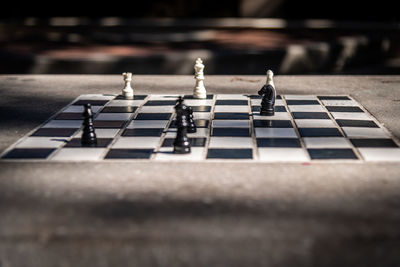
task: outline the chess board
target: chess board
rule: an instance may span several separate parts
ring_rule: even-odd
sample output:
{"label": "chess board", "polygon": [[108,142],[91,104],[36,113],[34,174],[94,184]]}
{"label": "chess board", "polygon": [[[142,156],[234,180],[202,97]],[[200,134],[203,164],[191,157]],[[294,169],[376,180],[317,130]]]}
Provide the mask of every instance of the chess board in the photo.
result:
{"label": "chess board", "polygon": [[[191,145],[191,154],[173,154],[173,143],[176,133],[174,118],[174,106],[179,95],[135,95],[133,100],[123,99],[120,95],[106,94],[94,94],[80,96],[37,128],[33,130],[5,151],[1,156],[1,160],[32,161],[107,161],[120,160],[143,161],[230,161],[263,162],[339,162],[400,161],[400,153],[399,142],[370,114],[355,100],[349,96],[283,95],[277,96],[274,116],[260,116],[260,97],[256,95],[222,94],[208,95],[207,99],[199,100],[187,95],[184,96],[185,104],[193,107],[198,132],[188,135]],[[95,114],[94,121],[98,142],[95,147],[83,147],[80,140],[81,135],[83,104],[90,103]]]}

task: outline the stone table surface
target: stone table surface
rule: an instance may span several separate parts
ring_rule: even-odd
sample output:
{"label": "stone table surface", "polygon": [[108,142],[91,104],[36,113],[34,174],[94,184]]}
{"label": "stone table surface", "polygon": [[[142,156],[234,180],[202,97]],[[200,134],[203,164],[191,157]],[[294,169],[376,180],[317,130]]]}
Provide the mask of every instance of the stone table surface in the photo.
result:
{"label": "stone table surface", "polygon": [[[309,164],[223,163],[102,162],[40,163],[0,162],[0,266],[254,266],[400,266],[400,163],[313,163]],[[0,75],[0,152],[81,94],[100,93],[118,93],[123,85],[120,75]],[[400,76],[275,76],[275,84],[279,94],[349,94],[359,102],[396,136],[400,138]],[[191,93],[194,83],[193,76],[173,76],[134,75],[133,84],[137,93]],[[255,93],[265,82],[265,76],[206,76],[205,83],[209,93]]]}

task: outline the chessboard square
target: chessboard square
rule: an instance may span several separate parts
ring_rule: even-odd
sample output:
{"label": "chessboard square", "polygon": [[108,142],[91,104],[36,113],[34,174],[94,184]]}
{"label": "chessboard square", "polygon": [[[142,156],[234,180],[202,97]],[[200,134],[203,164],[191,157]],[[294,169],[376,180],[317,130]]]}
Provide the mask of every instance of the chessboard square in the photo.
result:
{"label": "chessboard square", "polygon": [[[194,137],[196,138],[188,138],[191,145],[191,147],[204,147],[206,143],[206,138],[200,138]],[[174,146],[173,143],[175,139],[176,138],[165,138],[163,142],[162,147],[172,147]]]}
{"label": "chessboard square", "polygon": [[192,105],[193,112],[210,112],[211,110],[211,106],[194,106]]}
{"label": "chessboard square", "polygon": [[257,138],[257,146],[260,147],[301,147],[299,140],[294,138]]}
{"label": "chessboard square", "polygon": [[173,113],[174,111],[174,107],[172,106],[144,106],[138,111],[141,113]]}
{"label": "chessboard square", "polygon": [[115,94],[83,94],[78,97],[78,100],[110,100],[114,99],[117,95]]}
{"label": "chessboard square", "polygon": [[167,125],[169,121],[167,120],[135,120],[131,122],[130,122],[127,128],[131,129],[136,128],[160,128],[164,129]]}
{"label": "chessboard square", "polygon": [[[143,100],[148,96],[146,95],[137,95],[135,94],[133,98],[133,100]],[[122,95],[118,95],[115,99],[120,100],[124,100],[131,101],[131,100],[124,98],[126,97]]]}
{"label": "chessboard square", "polygon": [[255,128],[255,134],[257,138],[269,137],[282,138],[297,138],[296,132],[295,132],[293,128]]}
{"label": "chessboard square", "polygon": [[145,106],[174,106],[176,104],[176,100],[150,100],[145,103]]}
{"label": "chessboard square", "polygon": [[253,113],[253,119],[258,120],[290,120],[290,118],[289,113],[285,112],[274,112],[276,113],[272,116],[262,116],[257,113],[258,114]]}
{"label": "chessboard square", "polygon": [[27,137],[16,145],[16,148],[56,148],[60,147],[66,143],[68,139],[56,137]]}
{"label": "chessboard square", "polygon": [[[68,113],[83,113],[84,109],[84,107],[82,106],[76,106],[72,105],[67,107],[63,110],[63,112]],[[93,113],[97,113],[103,106],[91,106],[92,110]]]}
{"label": "chessboard square", "polygon": [[246,105],[242,106],[238,105],[234,106],[224,105],[218,105],[214,107],[214,112],[230,112],[247,113],[249,111],[249,107]]}
{"label": "chessboard square", "polygon": [[104,154],[106,150],[105,148],[88,148],[84,147],[86,148],[63,148],[58,151],[57,152],[51,159],[52,160],[56,160],[56,161],[60,160],[71,161],[91,161],[100,160]]}
{"label": "chessboard square", "polygon": [[295,122],[298,128],[306,128],[325,127],[336,127],[336,126],[332,120],[328,119],[296,119]]}
{"label": "chessboard square", "polygon": [[308,156],[302,148],[277,148],[270,147],[266,148],[258,148],[259,156],[259,160],[265,162],[308,162],[309,160]]}
{"label": "chessboard square", "polygon": [[[95,131],[97,138],[113,138],[117,135],[120,130],[121,129],[105,128],[101,128],[99,129],[95,129]],[[81,137],[82,133],[82,130],[80,130],[73,136],[77,137]]]}
{"label": "chessboard square", "polygon": [[366,113],[356,112],[331,112],[332,116],[336,119],[353,120],[371,120],[371,116],[370,118]]}
{"label": "chessboard square", "polygon": [[149,159],[153,153],[154,149],[110,149],[106,156],[105,155],[105,159]]}
{"label": "chessboard square", "polygon": [[132,115],[131,113],[100,113],[95,119],[95,120],[100,121],[126,121],[131,119]]}
{"label": "chessboard square", "polygon": [[77,130],[76,128],[40,128],[31,135],[32,136],[52,137],[69,137],[73,135]]}
{"label": "chessboard square", "polygon": [[4,155],[2,158],[7,159],[45,159],[56,149],[52,148],[15,148]]}
{"label": "chessboard square", "polygon": [[247,102],[248,97],[246,95],[240,94],[218,94],[217,96],[217,100],[246,100]]}
{"label": "chessboard square", "polygon": [[287,100],[286,99],[287,105],[291,106],[292,105],[320,105],[320,103],[316,100]]}
{"label": "chessboard square", "polygon": [[211,113],[207,112],[193,112],[193,117],[195,120],[200,119],[206,120],[210,119]]}
{"label": "chessboard square", "polygon": [[235,119],[239,120],[242,119],[249,119],[249,114],[247,113],[232,113],[226,112],[228,113],[214,113],[214,119],[224,119],[228,120]]}
{"label": "chessboard square", "polygon": [[105,113],[134,113],[136,111],[137,107],[131,106],[107,106],[100,112]]}
{"label": "chessboard square", "polygon": [[252,146],[252,139],[249,137],[217,137],[211,136],[210,141],[209,147],[212,148],[251,148]]}
{"label": "chessboard square", "polygon": [[341,159],[358,159],[356,155],[354,153],[352,149],[348,149],[342,148],[338,149],[334,148],[330,149],[325,148],[323,149],[308,149],[308,152],[312,160],[320,160]]}
{"label": "chessboard square", "polygon": [[250,127],[249,120],[213,120],[212,123],[212,127],[216,128],[220,127],[237,128],[248,128]]}
{"label": "chessboard square", "polygon": [[320,105],[291,105],[289,106],[288,106],[290,111],[293,112],[325,112],[325,109]]}
{"label": "chessboard square", "polygon": [[172,105],[175,105],[176,101],[180,95],[175,94],[173,95],[168,95],[156,94],[152,94],[154,95],[150,95],[149,100],[154,101],[152,100],[158,101],[156,100],[169,101],[174,101],[174,104]]}
{"label": "chessboard square", "polygon": [[319,96],[317,97],[321,100],[331,100],[335,101],[342,100],[352,100],[347,96]]}
{"label": "chessboard square", "polygon": [[[209,132],[209,129],[207,128],[197,128],[196,132],[194,133],[188,133],[187,136],[190,137],[207,137]],[[168,137],[175,138],[176,136],[177,129],[175,128],[171,128],[167,130],[166,137]]]}
{"label": "chessboard square", "polygon": [[386,161],[390,162],[393,161],[399,162],[400,160],[400,148],[358,148],[359,151],[363,158],[367,161],[385,162]]}
{"label": "chessboard square", "polygon": [[[251,99],[251,105],[254,106],[261,106],[262,99]],[[275,102],[275,106],[284,106],[285,104],[283,100],[281,99],[276,99]]]}
{"label": "chessboard square", "polygon": [[123,133],[122,132],[122,136],[161,136],[163,132],[163,129],[152,128],[146,129],[141,128],[137,128],[135,129],[125,129]]}
{"label": "chessboard square", "polygon": [[102,148],[106,147],[111,143],[113,139],[111,138],[97,138],[97,144],[87,145],[81,143],[81,138],[73,138],[63,147],[68,148],[79,148],[84,147],[89,149],[94,148]]}
{"label": "chessboard square", "polygon": [[123,107],[140,106],[143,102],[143,100],[113,100],[108,103],[106,107]]}
{"label": "chessboard square", "polygon": [[44,128],[80,128],[82,125],[82,121],[78,120],[51,120],[43,126],[41,127]]}
{"label": "chessboard square", "polygon": [[83,118],[82,114],[80,113],[76,113],[65,112],[58,114],[55,118],[55,120],[82,120]]}
{"label": "chessboard square", "polygon": [[197,106],[212,106],[213,104],[213,100],[198,99],[196,100],[184,100],[184,104],[188,106],[196,107]]}
{"label": "chessboard square", "polygon": [[216,101],[216,105],[239,105],[246,106],[248,105],[248,101],[247,99],[245,100],[236,100],[232,99],[230,100],[218,100]]}
{"label": "chessboard square", "polygon": [[303,140],[305,144],[306,148],[349,148],[353,147],[351,145],[346,138],[342,137],[304,137]]}
{"label": "chessboard square", "polygon": [[95,129],[104,128],[123,128],[126,122],[124,121],[94,121],[94,125]]}
{"label": "chessboard square", "polygon": [[184,95],[184,99],[186,104],[188,102],[186,101],[193,100],[198,101],[202,101],[206,99],[209,100],[209,99],[213,99],[213,94],[207,94],[205,99],[194,98],[194,96],[192,95]]}
{"label": "chessboard square", "polygon": [[343,136],[340,131],[336,128],[298,128],[301,137],[341,137]]}
{"label": "chessboard square", "polygon": [[317,97],[312,95],[284,95],[285,99],[288,100],[317,100]]}
{"label": "chessboard square", "polygon": [[398,146],[392,139],[386,138],[369,138],[367,139],[350,139],[351,142],[355,147],[360,148],[365,148],[388,147],[398,147]]}
{"label": "chessboard square", "polygon": [[252,159],[253,157],[252,149],[216,149],[210,148],[212,149],[208,149],[207,158],[208,159]]}
{"label": "chessboard square", "polygon": [[[274,111],[277,112],[287,112],[287,110],[285,106],[274,106]],[[253,113],[258,113],[259,115],[261,108],[260,106],[252,106],[251,108]]]}
{"label": "chessboard square", "polygon": [[181,161],[199,161],[203,159],[203,157],[204,147],[193,147],[192,145],[190,153],[186,154],[175,154],[173,151],[173,147],[161,147],[158,152],[157,150],[154,160],[170,161],[176,161],[174,160]]}
{"label": "chessboard square", "polygon": [[71,105],[82,105],[91,104],[93,106],[103,106],[109,102],[109,100],[98,100],[84,99],[80,99],[82,100],[78,100]]}
{"label": "chessboard square", "polygon": [[292,112],[292,115],[294,119],[330,119],[330,118],[327,113],[323,112]]}
{"label": "chessboard square", "polygon": [[253,120],[253,123],[254,127],[273,128],[293,128],[292,124],[290,120]]}
{"label": "chessboard square", "polygon": [[212,131],[212,136],[217,136],[236,137],[250,137],[250,129],[248,128],[213,128]]}
{"label": "chessboard square", "polygon": [[363,112],[363,110],[358,107],[354,106],[326,106],[327,110],[331,112]]}
{"label": "chessboard square", "polygon": [[358,106],[358,103],[352,100],[321,100],[324,105],[327,106]]}
{"label": "chessboard square", "polygon": [[388,138],[388,135],[380,128],[359,127],[342,127],[343,130],[347,136],[353,138],[353,137],[368,138]]}
{"label": "chessboard square", "polygon": [[134,148],[156,148],[158,144],[160,141],[160,137],[146,137],[137,136],[133,137],[120,137],[112,146],[112,148],[119,148],[123,149]]}
{"label": "chessboard square", "polygon": [[139,113],[135,119],[136,120],[169,120],[172,114],[173,113]]}
{"label": "chessboard square", "polygon": [[339,126],[344,127],[364,127],[379,128],[379,127],[374,121],[362,120],[336,120]]}
{"label": "chessboard square", "polygon": [[[194,121],[197,128],[208,128],[209,122],[209,120],[201,119],[195,119]],[[176,128],[176,120],[172,120],[169,126],[170,129]]]}

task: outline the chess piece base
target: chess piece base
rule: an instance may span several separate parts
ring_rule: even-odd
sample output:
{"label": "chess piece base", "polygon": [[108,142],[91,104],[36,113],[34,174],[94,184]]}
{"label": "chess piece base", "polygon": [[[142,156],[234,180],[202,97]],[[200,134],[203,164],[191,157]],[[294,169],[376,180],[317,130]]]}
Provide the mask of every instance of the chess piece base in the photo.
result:
{"label": "chess piece base", "polygon": [[274,116],[274,109],[261,109],[260,114],[260,115],[265,116]]}
{"label": "chess piece base", "polygon": [[174,151],[172,151],[176,154],[187,154],[191,152],[191,151],[190,147],[187,147],[183,146],[185,147],[178,146],[174,146]]}

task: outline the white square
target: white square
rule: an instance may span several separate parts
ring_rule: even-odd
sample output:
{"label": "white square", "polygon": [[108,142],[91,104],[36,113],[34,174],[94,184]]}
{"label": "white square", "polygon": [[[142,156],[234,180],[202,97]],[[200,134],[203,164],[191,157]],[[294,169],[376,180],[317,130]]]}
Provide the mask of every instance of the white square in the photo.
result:
{"label": "white square", "polygon": [[213,120],[212,123],[212,127],[216,128],[220,127],[237,128],[248,128],[250,127],[249,122],[251,121],[247,120]]}
{"label": "white square", "polygon": [[346,138],[340,137],[307,137],[303,138],[305,145],[308,148],[352,148],[352,146]]}
{"label": "white square", "polygon": [[292,105],[288,106],[291,112],[326,112],[326,110],[322,107],[324,106],[318,105]]}
{"label": "white square", "polygon": [[[106,129],[100,128],[99,129],[95,129],[95,131],[97,138],[114,138],[120,130],[121,129],[110,129],[104,128]],[[73,136],[76,137],[81,137],[82,133],[82,130],[80,130]]]}
{"label": "white square", "polygon": [[256,127],[255,130],[256,137],[265,137],[284,138],[297,138],[297,136],[293,128],[260,128]]}
{"label": "white square", "polygon": [[[64,113],[83,113],[84,109],[84,106],[82,105],[73,105],[69,106],[62,111]],[[97,113],[103,106],[91,106],[92,110],[93,113]]]}
{"label": "white square", "polygon": [[167,95],[155,94],[150,96],[149,100],[178,100],[176,99],[180,96],[178,95]]}
{"label": "white square", "polygon": [[193,115],[194,120],[199,119],[206,119],[206,120],[210,118],[211,113],[207,112],[194,112]]}
{"label": "white square", "polygon": [[191,106],[212,106],[213,104],[213,100],[211,99],[185,99],[184,102],[186,105]]}
{"label": "white square", "polygon": [[260,161],[271,162],[305,162],[309,161],[308,155],[306,153],[303,149],[299,148],[258,148],[259,155],[259,159]]}
{"label": "white square", "polygon": [[27,137],[16,145],[17,148],[57,148],[61,146],[67,142],[67,139],[62,137]]}
{"label": "white square", "polygon": [[335,123],[332,120],[328,119],[296,119],[295,122],[298,128],[307,128],[312,127],[310,128],[321,127],[336,127]]}
{"label": "white square", "polygon": [[125,121],[130,120],[131,116],[132,118],[132,113],[100,113],[95,119],[95,120],[100,121]]}
{"label": "white square", "polygon": [[317,97],[312,95],[286,95],[284,96],[286,100],[317,100]]}
{"label": "white square", "polygon": [[366,113],[360,112],[331,112],[332,116],[336,119],[343,119],[360,120],[371,120],[371,119]]}
{"label": "white square", "polygon": [[81,128],[82,124],[82,120],[51,120],[43,126],[41,127],[44,128]]}
{"label": "white square", "polygon": [[348,137],[354,137],[373,138],[388,138],[388,135],[380,128],[360,127],[342,127],[343,130]]}
{"label": "white square", "polygon": [[105,148],[62,148],[50,159],[53,160],[57,160],[78,161],[93,161],[102,159],[103,155],[105,154],[106,150]]}
{"label": "white square", "polygon": [[128,129],[141,128],[160,128],[164,129],[167,125],[169,121],[167,120],[133,120],[135,121],[131,121],[127,127]]}
{"label": "white square", "polygon": [[104,95],[102,94],[85,94],[78,97],[78,100],[109,100],[113,99],[118,95],[114,94]]}
{"label": "white square", "polygon": [[246,100],[249,98],[245,95],[241,94],[218,94],[217,96],[217,100]]}
{"label": "white square", "polygon": [[145,101],[143,100],[113,100],[107,104],[107,106],[116,107],[134,106],[139,106]]}
{"label": "white square", "polygon": [[257,114],[253,113],[253,118],[256,120],[290,120],[289,114],[286,112],[275,112],[274,116],[260,116],[258,111]]}
{"label": "white square", "polygon": [[204,147],[191,147],[191,152],[187,154],[174,154],[173,151],[173,147],[161,147],[157,153],[156,154],[154,159],[156,160],[167,161],[176,161],[174,160],[181,161],[199,161],[203,159],[203,157]]}
{"label": "white square", "polygon": [[[198,137],[207,137],[209,132],[209,129],[207,128],[197,128],[196,132],[194,133],[187,133],[187,135],[189,138]],[[173,128],[169,129],[165,136],[167,138],[175,138],[176,136],[177,130],[176,128]]]}
{"label": "white square", "polygon": [[327,106],[359,106],[358,103],[353,100],[321,100],[324,105]]}
{"label": "white square", "polygon": [[[254,106],[261,106],[261,103],[262,99],[251,99],[251,105]],[[275,102],[275,106],[284,106],[285,104],[283,100],[281,99],[276,99]]]}
{"label": "white square", "polygon": [[400,161],[400,148],[358,148],[359,151],[363,157],[366,161],[381,161],[379,162],[388,161]]}
{"label": "white square", "polygon": [[250,137],[211,137],[209,147],[212,148],[252,148],[252,138]]}
{"label": "white square", "polygon": [[122,149],[127,148],[125,149],[132,148],[156,148],[160,142],[160,137],[144,137],[138,136],[136,137],[121,137],[113,144],[112,148],[118,148]]}
{"label": "white square", "polygon": [[242,105],[231,105],[233,106],[225,105],[216,105],[214,111],[215,112],[234,112],[243,113],[247,113],[249,112],[249,108],[246,104],[246,106]]}
{"label": "white square", "polygon": [[142,106],[139,111],[141,113],[173,113],[174,111],[174,106]]}

